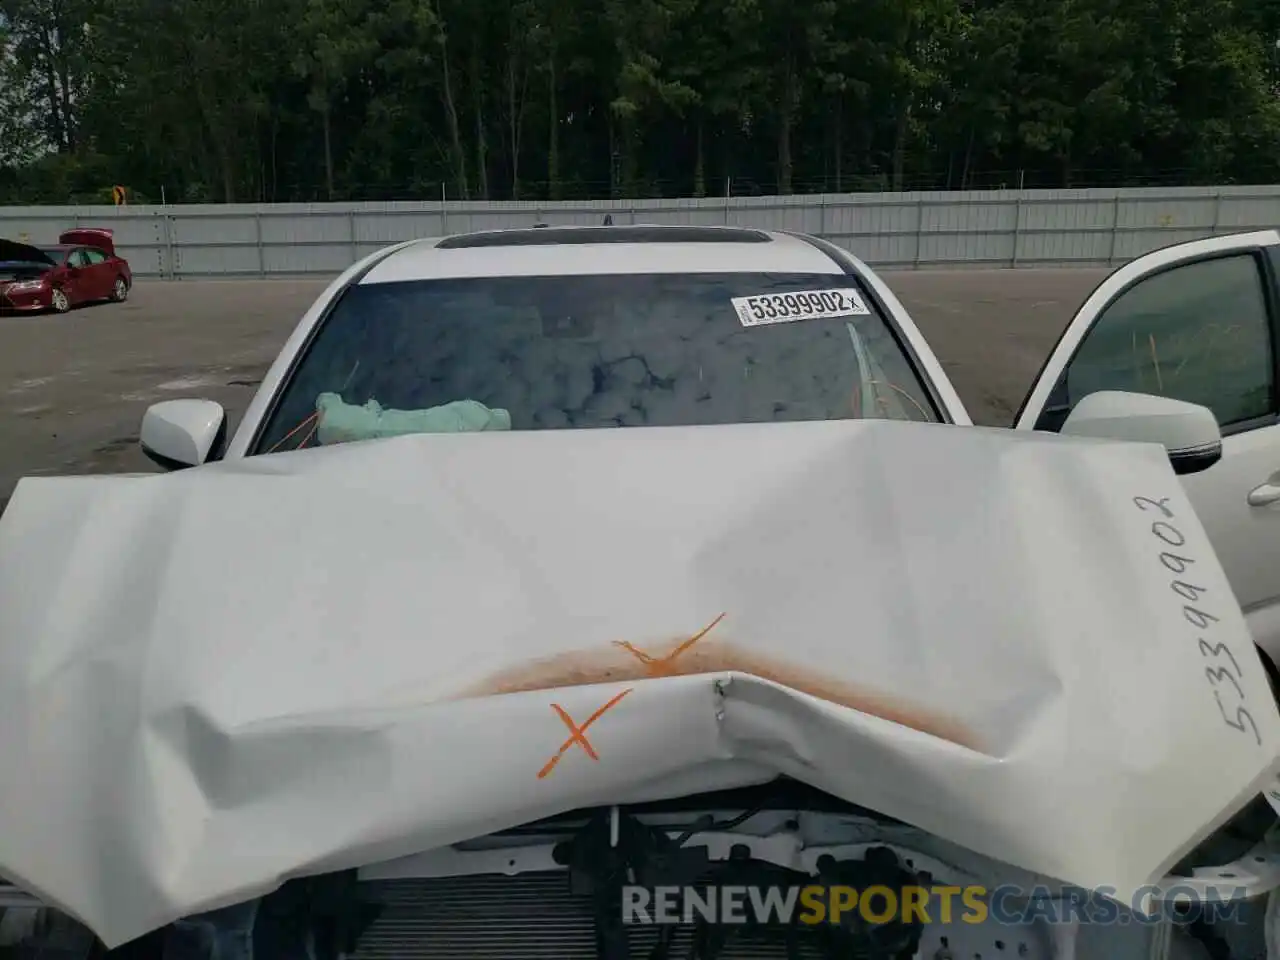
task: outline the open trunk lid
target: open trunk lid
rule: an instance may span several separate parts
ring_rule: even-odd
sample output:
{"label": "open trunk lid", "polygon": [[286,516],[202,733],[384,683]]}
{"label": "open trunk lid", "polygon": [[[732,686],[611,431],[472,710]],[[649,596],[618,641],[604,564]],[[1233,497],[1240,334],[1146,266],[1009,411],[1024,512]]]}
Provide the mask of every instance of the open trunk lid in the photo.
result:
{"label": "open trunk lid", "polygon": [[115,250],[112,230],[107,228],[77,228],[72,230],[64,231],[59,237],[59,244],[90,246],[100,250],[111,256],[115,256]]}

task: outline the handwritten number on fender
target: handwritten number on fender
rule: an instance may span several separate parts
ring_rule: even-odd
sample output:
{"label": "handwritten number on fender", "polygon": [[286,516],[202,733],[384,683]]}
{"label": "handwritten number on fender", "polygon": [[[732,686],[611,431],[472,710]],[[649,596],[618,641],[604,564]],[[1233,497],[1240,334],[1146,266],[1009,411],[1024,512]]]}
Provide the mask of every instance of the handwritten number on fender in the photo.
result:
{"label": "handwritten number on fender", "polygon": [[1199,643],[1199,648],[1203,656],[1208,657],[1217,657],[1225,654],[1235,669],[1238,676],[1244,675],[1230,650],[1223,643],[1219,643],[1215,646],[1210,646],[1206,640],[1200,638]]}
{"label": "handwritten number on fender", "polygon": [[[1176,515],[1169,505],[1170,498],[1135,497],[1132,502],[1141,511],[1154,515],[1150,528],[1151,536],[1158,541],[1157,552],[1162,567],[1173,576],[1169,580],[1169,589],[1180,601],[1184,619],[1199,631],[1211,631],[1221,619],[1201,608],[1211,605],[1205,601],[1211,591],[1194,583],[1188,576],[1196,561],[1187,555],[1187,538],[1175,524]],[[1243,733],[1252,732],[1258,745],[1262,744],[1261,734],[1245,703],[1246,697],[1240,681],[1244,673],[1227,644],[1198,637],[1198,648],[1203,658],[1219,662],[1205,667],[1205,675],[1225,724]]]}
{"label": "handwritten number on fender", "polygon": [[1216,687],[1224,680],[1229,681],[1236,691],[1238,696],[1242,701],[1244,698],[1244,693],[1234,675],[1226,667],[1207,667],[1205,670],[1206,675],[1209,679],[1210,683]]}
{"label": "handwritten number on fender", "polygon": [[1236,716],[1234,720],[1228,718],[1227,709],[1223,704],[1220,694],[1214,693],[1225,723],[1230,726],[1243,732],[1246,730],[1245,722],[1254,734],[1256,742],[1260,747],[1262,741],[1261,736],[1254,720],[1245,708],[1241,706],[1236,708]]}
{"label": "handwritten number on fender", "polygon": [[1185,537],[1181,532],[1166,521],[1157,521],[1152,524],[1152,533],[1169,546],[1177,548],[1185,544]]}
{"label": "handwritten number on fender", "polygon": [[1158,501],[1143,497],[1136,497],[1133,502],[1140,510],[1147,511],[1149,507],[1153,508],[1158,511],[1167,518],[1173,518],[1173,513],[1165,506],[1168,502],[1169,498],[1164,498]]}

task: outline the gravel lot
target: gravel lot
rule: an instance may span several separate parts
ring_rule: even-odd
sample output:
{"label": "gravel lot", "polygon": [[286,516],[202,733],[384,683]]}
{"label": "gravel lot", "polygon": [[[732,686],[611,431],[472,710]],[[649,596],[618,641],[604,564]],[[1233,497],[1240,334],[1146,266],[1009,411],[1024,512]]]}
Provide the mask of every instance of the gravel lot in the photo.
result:
{"label": "gravel lot", "polygon": [[[237,421],[264,372],[301,314],[328,281],[304,280],[139,282],[127,304],[84,307],[64,316],[0,318],[0,500],[6,499],[19,477],[29,475],[150,470],[150,464],[136,449],[137,428],[146,405],[159,399],[196,395],[221,401]],[[928,336],[978,423],[1006,425],[1065,322],[1105,273],[1092,270],[966,270],[889,273],[886,278]]]}

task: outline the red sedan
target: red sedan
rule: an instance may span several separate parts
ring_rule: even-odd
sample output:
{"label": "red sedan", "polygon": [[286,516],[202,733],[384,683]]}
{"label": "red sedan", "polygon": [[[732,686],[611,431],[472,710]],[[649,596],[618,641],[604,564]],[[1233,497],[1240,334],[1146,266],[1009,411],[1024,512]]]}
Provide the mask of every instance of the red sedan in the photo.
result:
{"label": "red sedan", "polygon": [[0,238],[0,313],[29,312],[48,310],[64,313],[76,305],[98,301],[124,302],[132,285],[132,275],[127,261],[116,255],[111,229],[81,228],[62,233],[56,245],[36,246]]}

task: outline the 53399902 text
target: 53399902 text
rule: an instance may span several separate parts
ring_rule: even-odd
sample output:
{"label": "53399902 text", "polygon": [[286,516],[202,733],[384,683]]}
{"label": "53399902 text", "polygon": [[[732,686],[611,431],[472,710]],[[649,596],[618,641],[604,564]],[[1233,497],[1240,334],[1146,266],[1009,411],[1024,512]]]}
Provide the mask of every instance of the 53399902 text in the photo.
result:
{"label": "53399902 text", "polygon": [[1171,576],[1169,588],[1180,599],[1182,617],[1193,627],[1200,655],[1207,661],[1204,673],[1224,723],[1243,735],[1253,738],[1259,747],[1263,744],[1261,734],[1251,713],[1240,681],[1244,675],[1239,662],[1225,642],[1215,635],[1215,626],[1221,619],[1209,611],[1213,605],[1209,589],[1191,582],[1196,559],[1187,555],[1193,551],[1178,524],[1179,519],[1169,505],[1171,498],[1134,497],[1133,502],[1137,509],[1152,515],[1150,533],[1157,546],[1159,562]]}

